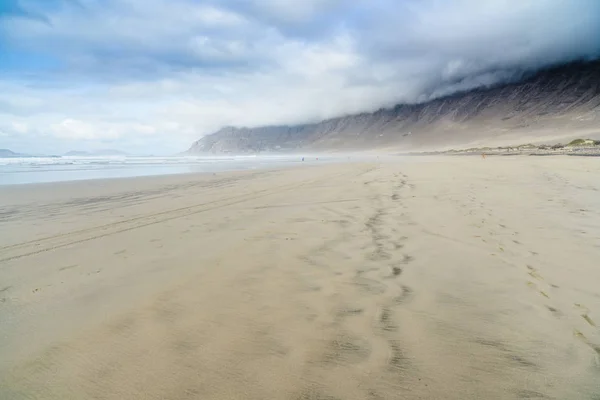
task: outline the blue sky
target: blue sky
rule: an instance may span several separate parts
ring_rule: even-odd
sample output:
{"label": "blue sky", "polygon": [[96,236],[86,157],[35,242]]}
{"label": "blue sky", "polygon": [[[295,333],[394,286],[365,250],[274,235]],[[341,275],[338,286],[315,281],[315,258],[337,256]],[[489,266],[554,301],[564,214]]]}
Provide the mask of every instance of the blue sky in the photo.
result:
{"label": "blue sky", "polygon": [[73,149],[115,148],[136,153],[173,153],[186,149],[192,141],[225,125],[251,126],[308,122],[350,113],[369,111],[400,102],[414,102],[507,79],[517,71],[528,70],[579,58],[597,58],[600,54],[600,1],[594,0],[395,0],[0,0],[0,147],[26,152],[60,153]]}

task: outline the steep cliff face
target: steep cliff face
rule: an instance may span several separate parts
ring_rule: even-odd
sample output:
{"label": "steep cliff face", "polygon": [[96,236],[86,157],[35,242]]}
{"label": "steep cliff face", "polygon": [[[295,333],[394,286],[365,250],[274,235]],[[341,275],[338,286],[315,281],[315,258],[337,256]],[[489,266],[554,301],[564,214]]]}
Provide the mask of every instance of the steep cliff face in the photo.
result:
{"label": "steep cliff face", "polygon": [[269,151],[291,151],[303,149],[321,151],[367,150],[372,149],[413,150],[440,149],[473,145],[513,144],[523,142],[557,141],[581,135],[600,138],[600,61],[568,64],[539,72],[520,82],[456,94],[420,104],[398,105],[393,108],[326,120],[319,123],[290,126],[271,126],[252,128],[227,127],[200,139],[191,146],[188,153],[249,153]]}

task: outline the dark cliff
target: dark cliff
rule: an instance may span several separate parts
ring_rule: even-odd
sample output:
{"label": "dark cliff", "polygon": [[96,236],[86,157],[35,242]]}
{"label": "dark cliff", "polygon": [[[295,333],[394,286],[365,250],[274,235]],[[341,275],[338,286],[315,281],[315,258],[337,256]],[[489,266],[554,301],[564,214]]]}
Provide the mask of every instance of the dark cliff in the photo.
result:
{"label": "dark cliff", "polygon": [[299,150],[332,151],[379,149],[408,150],[443,149],[473,145],[518,144],[522,142],[551,142],[577,136],[600,137],[600,61],[573,63],[540,71],[518,82],[451,95],[420,104],[403,104],[387,109],[330,119],[318,123],[289,126],[269,126],[253,128],[227,127],[200,139],[191,146],[188,153],[242,153],[270,151],[290,151]]}

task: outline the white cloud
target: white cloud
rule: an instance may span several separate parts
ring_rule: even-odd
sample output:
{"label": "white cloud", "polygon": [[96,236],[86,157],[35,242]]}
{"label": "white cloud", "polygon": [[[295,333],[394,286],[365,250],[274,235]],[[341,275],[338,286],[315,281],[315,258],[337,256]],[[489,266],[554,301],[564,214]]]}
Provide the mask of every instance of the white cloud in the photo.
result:
{"label": "white cloud", "polygon": [[27,133],[29,130],[29,128],[27,124],[23,122],[12,121],[12,128],[14,131],[14,132],[22,134]]}
{"label": "white cloud", "polygon": [[62,149],[76,145],[91,146],[108,144],[132,152],[174,152],[185,149],[190,142],[225,125],[247,125],[301,123],[344,114],[372,110],[399,102],[417,101],[507,79],[515,71],[588,56],[600,55],[600,3],[595,0],[501,0],[444,2],[435,0],[308,0],[300,2],[277,0],[128,0],[61,2],[52,9],[39,0],[20,0],[22,7],[43,18],[0,17],[0,39],[17,52],[37,55],[32,62],[35,71],[0,70],[0,129],[27,147],[40,144]]}
{"label": "white cloud", "polygon": [[307,20],[319,13],[331,9],[346,3],[358,2],[354,0],[309,0],[297,1],[292,3],[287,0],[255,0],[250,2],[255,9],[259,10],[261,14],[270,17],[274,17],[283,22],[302,22]]}
{"label": "white cloud", "polygon": [[65,119],[59,123],[52,125],[51,129],[57,138],[66,139],[96,139],[98,136],[97,128],[88,123],[82,121],[71,119]]}

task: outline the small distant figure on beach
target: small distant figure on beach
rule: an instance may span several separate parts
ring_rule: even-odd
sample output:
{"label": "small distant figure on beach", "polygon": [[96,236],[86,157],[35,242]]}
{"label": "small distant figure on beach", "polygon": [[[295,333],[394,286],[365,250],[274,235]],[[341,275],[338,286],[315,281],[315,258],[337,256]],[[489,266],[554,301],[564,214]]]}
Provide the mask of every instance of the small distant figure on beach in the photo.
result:
{"label": "small distant figure on beach", "polygon": [[486,158],[485,153],[482,153],[481,155],[483,160],[484,159]]}
{"label": "small distant figure on beach", "polygon": [[302,161],[305,161],[305,159],[306,158],[302,157]]}

